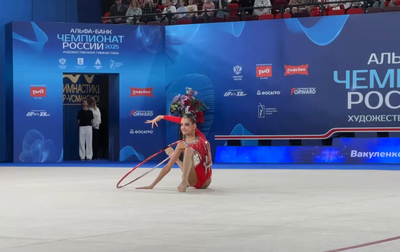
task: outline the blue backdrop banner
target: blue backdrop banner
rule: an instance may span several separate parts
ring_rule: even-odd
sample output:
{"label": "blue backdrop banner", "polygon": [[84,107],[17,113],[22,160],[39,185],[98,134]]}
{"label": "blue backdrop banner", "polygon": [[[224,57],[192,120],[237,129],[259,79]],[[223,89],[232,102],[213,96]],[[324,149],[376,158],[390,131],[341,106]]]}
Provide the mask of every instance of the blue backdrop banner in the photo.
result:
{"label": "blue backdrop banner", "polygon": [[[400,40],[400,35],[387,31],[396,29],[397,24],[400,20],[398,13],[384,13],[373,15],[349,15],[275,20],[271,21],[219,23],[184,26],[170,26],[166,28],[167,76],[167,105],[177,93],[183,93],[187,85],[200,92],[198,96],[209,104],[210,108],[206,113],[205,122],[202,126],[212,146],[225,145],[226,141],[212,141],[235,139],[239,140],[264,139],[318,139],[327,138],[338,131],[398,131],[400,118],[397,111],[400,107],[400,54],[397,50]],[[168,125],[167,143],[176,138],[177,126]],[[389,38],[382,47],[376,46],[381,43],[382,38]],[[368,31],[358,28],[368,26]]]}
{"label": "blue backdrop banner", "polygon": [[295,163],[299,164],[314,163],[341,163],[354,164],[377,163],[400,163],[400,138],[335,138],[331,147],[323,146],[250,146],[243,147],[225,146],[218,146],[216,154],[215,161],[222,163]]}
{"label": "blue backdrop banner", "polygon": [[[12,24],[14,84],[14,162],[55,162],[63,160],[63,104],[78,102],[84,92],[95,96],[97,92],[95,85],[79,86],[73,86],[76,74],[106,74],[119,75],[119,97],[109,97],[119,102],[119,160],[140,160],[165,146],[165,129],[161,123],[160,129],[152,130],[144,121],[151,118],[153,114],[162,114],[165,110],[165,68],[164,27],[152,26],[122,26],[87,24],[16,22]],[[71,82],[63,85],[63,74],[69,75]],[[132,110],[139,112],[131,115]],[[160,156],[155,159],[164,158]]]}
{"label": "blue backdrop banner", "polygon": [[[13,24],[14,78],[14,154],[16,162],[38,162],[62,160],[62,113],[63,95],[62,74],[94,74],[98,73],[119,75],[119,97],[112,97],[119,100],[119,160],[141,159],[152,154],[166,145],[178,139],[178,126],[168,122],[165,136],[165,123],[155,130],[143,123],[157,114],[169,114],[169,104],[177,94],[183,94],[187,86],[198,92],[197,98],[206,103],[208,107],[204,114],[204,123],[199,126],[210,142],[214,153],[217,145],[224,146],[229,139],[247,140],[256,139],[318,139],[330,137],[333,133],[343,131],[399,131],[400,115],[396,112],[400,107],[400,71],[397,66],[400,62],[396,50],[400,42],[400,35],[392,32],[400,21],[400,16],[395,12],[370,15],[348,15],[250,22],[233,22],[171,26],[119,26],[107,25],[17,22]],[[40,111],[37,116],[25,116],[31,111]],[[384,46],[379,46],[382,37],[388,38]],[[358,27],[369,27],[368,32]]]}

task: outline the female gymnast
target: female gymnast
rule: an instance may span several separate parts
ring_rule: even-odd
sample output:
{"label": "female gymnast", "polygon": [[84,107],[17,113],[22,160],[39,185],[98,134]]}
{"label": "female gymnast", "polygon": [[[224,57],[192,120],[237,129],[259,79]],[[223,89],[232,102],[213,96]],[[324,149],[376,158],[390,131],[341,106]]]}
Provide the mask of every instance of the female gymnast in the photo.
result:
{"label": "female gymnast", "polygon": [[[195,115],[191,112],[185,114],[183,118],[171,116],[164,116],[160,115],[152,120],[147,120],[146,123],[151,123],[153,128],[155,124],[158,128],[157,122],[163,119],[180,124],[180,129],[185,137],[185,141],[178,144],[175,151],[171,148],[166,150],[167,154],[171,157],[168,163],[163,168],[158,176],[150,186],[140,187],[136,189],[151,189],[162,180],[165,175],[170,171],[174,163],[177,163],[183,172],[182,181],[177,188],[179,192],[185,192],[187,187],[191,186],[198,189],[205,189],[210,185],[212,172],[212,159],[210,145],[201,131],[197,129]],[[179,158],[183,151],[184,155],[183,164],[179,159]]]}

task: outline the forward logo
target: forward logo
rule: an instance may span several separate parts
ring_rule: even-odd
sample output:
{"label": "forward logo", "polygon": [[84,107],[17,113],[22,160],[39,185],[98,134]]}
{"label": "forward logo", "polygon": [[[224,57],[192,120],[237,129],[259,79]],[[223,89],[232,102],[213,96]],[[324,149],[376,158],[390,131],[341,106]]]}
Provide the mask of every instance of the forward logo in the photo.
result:
{"label": "forward logo", "polygon": [[312,88],[292,88],[291,93],[291,95],[312,95],[316,94],[316,88],[314,87]]}

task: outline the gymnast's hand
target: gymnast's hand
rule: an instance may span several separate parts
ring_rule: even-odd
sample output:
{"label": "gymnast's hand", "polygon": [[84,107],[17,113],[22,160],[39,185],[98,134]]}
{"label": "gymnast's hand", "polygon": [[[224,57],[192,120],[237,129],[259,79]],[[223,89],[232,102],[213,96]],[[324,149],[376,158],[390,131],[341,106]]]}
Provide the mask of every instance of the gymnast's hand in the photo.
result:
{"label": "gymnast's hand", "polygon": [[136,189],[153,189],[153,187],[151,186],[146,186],[142,187],[136,187]]}
{"label": "gymnast's hand", "polygon": [[152,125],[152,130],[154,127],[155,124],[158,128],[158,126],[157,122],[161,120],[163,118],[160,116],[158,116],[152,120],[146,120],[145,124],[146,123],[151,123]]}

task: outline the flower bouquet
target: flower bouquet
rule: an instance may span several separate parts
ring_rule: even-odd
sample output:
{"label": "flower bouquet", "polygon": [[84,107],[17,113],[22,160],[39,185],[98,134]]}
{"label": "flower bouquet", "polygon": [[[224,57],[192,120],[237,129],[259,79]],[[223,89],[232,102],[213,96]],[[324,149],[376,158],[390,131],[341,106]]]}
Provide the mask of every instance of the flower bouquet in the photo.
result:
{"label": "flower bouquet", "polygon": [[186,93],[182,95],[176,95],[171,103],[170,108],[170,113],[173,114],[179,113],[179,117],[183,117],[185,113],[190,112],[194,112],[196,116],[196,119],[197,123],[204,123],[204,110],[208,108],[205,104],[205,103],[199,100],[195,97],[198,93],[197,91],[192,90],[192,88],[186,87]]}

